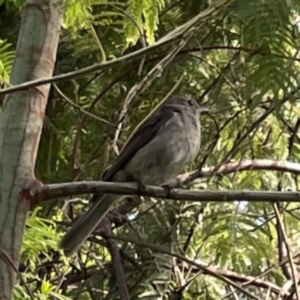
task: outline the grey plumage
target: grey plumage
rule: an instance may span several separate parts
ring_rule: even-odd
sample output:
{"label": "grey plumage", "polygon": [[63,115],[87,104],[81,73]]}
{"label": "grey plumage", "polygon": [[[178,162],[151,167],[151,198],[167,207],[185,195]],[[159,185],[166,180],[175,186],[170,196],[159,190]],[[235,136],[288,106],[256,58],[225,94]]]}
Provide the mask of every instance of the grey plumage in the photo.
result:
{"label": "grey plumage", "polygon": [[[147,119],[142,124],[132,136],[114,163],[104,174],[102,180],[106,181],[125,182],[136,180],[146,185],[161,185],[166,184],[180,173],[185,166],[195,158],[200,149],[200,113],[207,109],[201,109],[195,100],[177,96],[171,96]],[[114,203],[126,197],[121,195],[106,194],[102,196],[98,195],[94,195],[92,199],[92,204],[86,213],[80,217],[62,239],[60,246],[64,251],[66,255],[70,255],[78,250],[104,217]]]}

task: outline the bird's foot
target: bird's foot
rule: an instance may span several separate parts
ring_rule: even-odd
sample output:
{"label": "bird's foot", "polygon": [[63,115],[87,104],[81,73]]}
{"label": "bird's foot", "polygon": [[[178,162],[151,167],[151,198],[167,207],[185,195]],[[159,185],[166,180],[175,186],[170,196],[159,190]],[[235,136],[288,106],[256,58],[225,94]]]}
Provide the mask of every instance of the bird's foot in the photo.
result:
{"label": "bird's foot", "polygon": [[166,198],[170,198],[172,194],[173,187],[171,185],[167,184],[163,184],[162,187],[165,191],[166,195]]}
{"label": "bird's foot", "polygon": [[168,182],[168,183],[162,185],[162,186],[166,192],[166,198],[170,198],[173,190],[175,189],[173,188],[182,188],[182,184],[181,181],[176,178],[176,179],[173,180]]}
{"label": "bird's foot", "polygon": [[124,224],[128,221],[126,215],[121,214],[113,210],[108,212],[107,216],[111,223],[113,223],[118,227],[122,226]]}
{"label": "bird's foot", "polygon": [[140,181],[138,180],[137,182],[138,196],[143,196],[144,193],[145,195],[146,189],[146,188],[144,184]]}

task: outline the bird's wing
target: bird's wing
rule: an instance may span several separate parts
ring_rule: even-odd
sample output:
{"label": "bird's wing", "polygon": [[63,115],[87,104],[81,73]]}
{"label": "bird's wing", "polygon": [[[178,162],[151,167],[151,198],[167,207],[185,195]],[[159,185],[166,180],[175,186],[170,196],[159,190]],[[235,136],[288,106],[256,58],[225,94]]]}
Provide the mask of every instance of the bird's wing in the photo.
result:
{"label": "bird's wing", "polygon": [[133,135],[127,143],[121,153],[118,157],[114,163],[109,169],[104,172],[102,179],[105,181],[110,181],[116,172],[122,168],[135,154],[137,151],[149,143],[156,135],[156,133],[166,126],[170,122],[175,113],[181,112],[175,108],[165,105],[160,108],[141,125]]}

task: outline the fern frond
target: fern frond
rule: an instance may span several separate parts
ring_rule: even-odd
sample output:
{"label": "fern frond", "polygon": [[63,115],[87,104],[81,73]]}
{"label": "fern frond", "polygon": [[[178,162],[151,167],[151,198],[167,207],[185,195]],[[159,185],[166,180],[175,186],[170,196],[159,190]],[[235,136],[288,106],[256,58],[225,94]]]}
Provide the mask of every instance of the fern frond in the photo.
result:
{"label": "fern frond", "polygon": [[0,40],[0,85],[7,85],[9,82],[9,78],[13,62],[15,55],[15,53],[12,49],[12,44],[11,44],[4,40]]}
{"label": "fern frond", "polygon": [[159,14],[164,7],[164,1],[161,0],[157,0],[153,2],[152,0],[147,0],[149,1],[145,1],[145,3],[143,11],[143,15],[145,19],[145,30],[148,44],[153,44],[155,41],[154,34],[158,27],[159,21],[159,17],[158,19]]}

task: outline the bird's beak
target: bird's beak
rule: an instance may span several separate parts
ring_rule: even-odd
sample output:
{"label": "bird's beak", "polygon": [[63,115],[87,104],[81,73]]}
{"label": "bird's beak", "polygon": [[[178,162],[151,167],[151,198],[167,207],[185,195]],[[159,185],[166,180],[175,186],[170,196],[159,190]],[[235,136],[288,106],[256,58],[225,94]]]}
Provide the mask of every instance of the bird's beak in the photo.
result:
{"label": "bird's beak", "polygon": [[200,107],[199,111],[201,112],[199,113],[209,113],[210,111],[208,108],[204,107]]}

